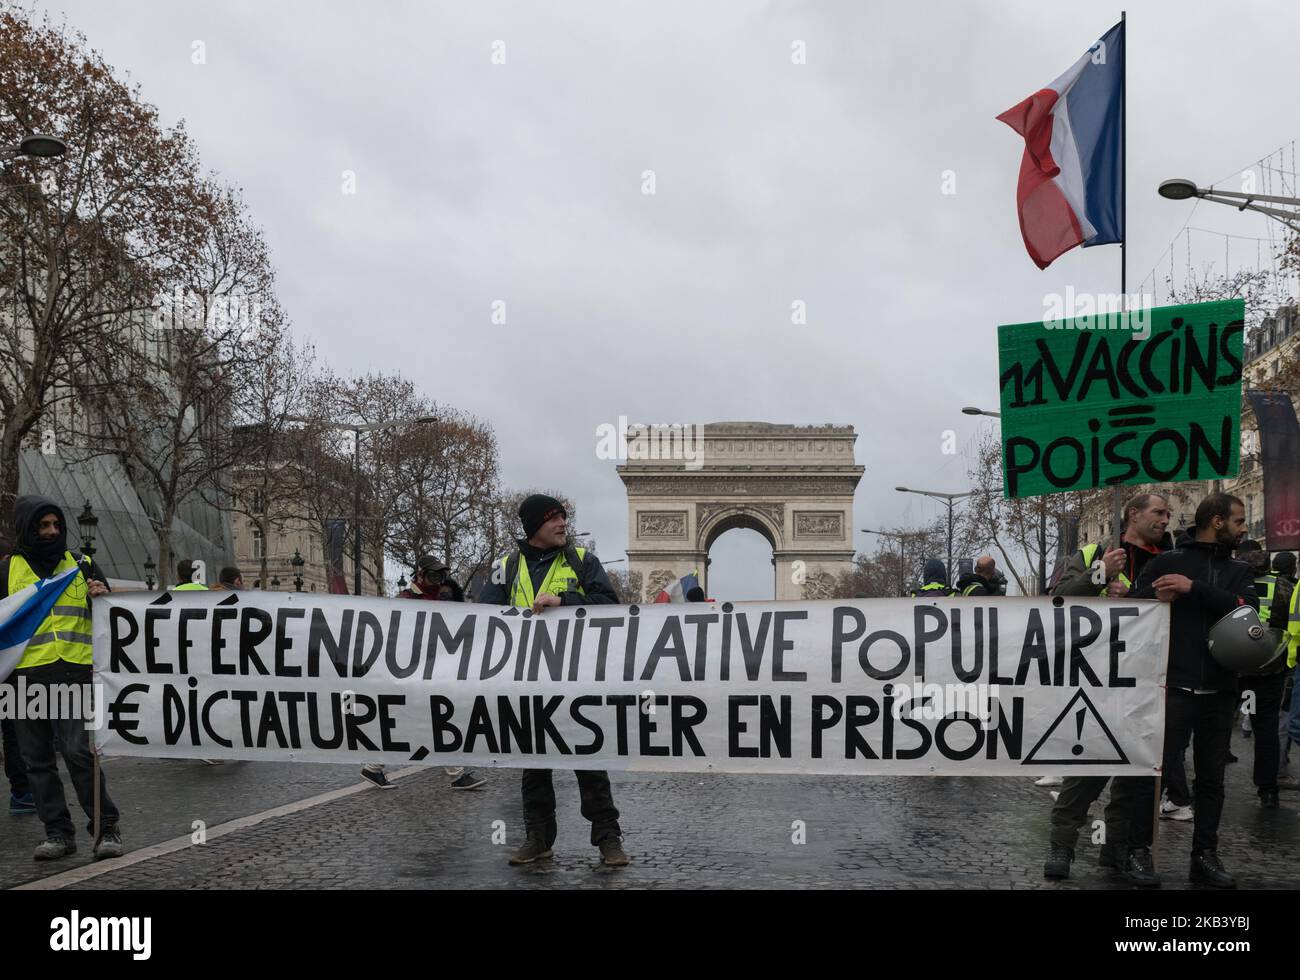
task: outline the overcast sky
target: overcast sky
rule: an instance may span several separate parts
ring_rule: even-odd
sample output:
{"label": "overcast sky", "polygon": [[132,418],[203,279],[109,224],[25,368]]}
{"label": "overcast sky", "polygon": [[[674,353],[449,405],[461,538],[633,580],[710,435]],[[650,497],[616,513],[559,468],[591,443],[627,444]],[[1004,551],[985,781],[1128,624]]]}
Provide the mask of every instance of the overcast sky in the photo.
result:
{"label": "overcast sky", "polygon": [[[506,484],[563,488],[608,561],[626,548],[627,503],[613,463],[595,458],[596,427],[624,416],[647,422],[752,421],[853,424],[865,474],[856,496],[856,527],[927,521],[938,506],[892,491],[900,483],[943,491],[965,489],[963,460],[940,453],[944,429],[966,444],[981,423],[958,413],[963,404],[997,407],[996,324],[1042,319],[1046,292],[1118,291],[1119,247],[1074,250],[1040,273],[1022,247],[1013,200],[1022,141],[993,117],[1055,79],[1120,17],[1115,4],[776,2],[399,3],[50,0],[120,72],[128,72],[168,125],[183,118],[207,166],[241,187],[273,250],[282,301],[295,325],[337,369],[403,371],[432,396],[489,420],[497,432]],[[1166,176],[1218,181],[1296,137],[1295,56],[1300,16],[1293,2],[1176,2],[1135,4],[1129,18],[1129,289],[1134,289],[1187,220],[1193,205],[1158,199],[1154,187]],[[715,547],[712,592],[725,598],[771,597],[770,549],[752,532],[732,532]],[[1197,223],[1258,236],[1263,220],[1202,204]],[[795,300],[807,303],[807,325],[790,323]],[[942,171],[955,171],[957,194],[942,194]],[[505,301],[507,324],[491,323],[493,302]],[[806,64],[792,64],[793,42],[806,44]],[[655,194],[643,195],[643,171],[654,170]],[[355,195],[343,194],[343,171],[355,172]],[[505,64],[491,63],[496,41],[504,42]]]}

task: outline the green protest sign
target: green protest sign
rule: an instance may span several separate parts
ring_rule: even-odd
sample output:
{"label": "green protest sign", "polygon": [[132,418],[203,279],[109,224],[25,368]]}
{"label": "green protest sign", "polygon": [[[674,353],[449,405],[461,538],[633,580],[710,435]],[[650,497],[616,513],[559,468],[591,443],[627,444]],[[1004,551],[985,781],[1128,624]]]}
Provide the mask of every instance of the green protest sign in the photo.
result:
{"label": "green protest sign", "polygon": [[1123,484],[1187,481],[1235,476],[1238,470],[1244,301],[1232,300],[998,327],[1005,496],[1011,498]]}

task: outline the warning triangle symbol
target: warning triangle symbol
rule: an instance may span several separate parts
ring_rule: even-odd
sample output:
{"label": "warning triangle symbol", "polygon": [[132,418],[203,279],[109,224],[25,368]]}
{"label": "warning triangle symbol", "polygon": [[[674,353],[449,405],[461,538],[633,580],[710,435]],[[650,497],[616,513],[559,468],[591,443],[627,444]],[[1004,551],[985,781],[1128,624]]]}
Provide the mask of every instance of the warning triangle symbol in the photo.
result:
{"label": "warning triangle symbol", "polygon": [[1023,761],[1021,765],[1083,766],[1090,765],[1129,764],[1127,756],[1084,690],[1080,689],[1056,718]]}

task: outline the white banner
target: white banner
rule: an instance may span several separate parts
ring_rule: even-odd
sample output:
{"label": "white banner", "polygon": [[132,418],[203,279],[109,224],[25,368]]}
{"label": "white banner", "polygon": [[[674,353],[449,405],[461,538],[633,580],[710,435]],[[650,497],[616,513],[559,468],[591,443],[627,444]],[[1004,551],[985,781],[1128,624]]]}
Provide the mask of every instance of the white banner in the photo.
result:
{"label": "white banner", "polygon": [[1157,602],[1092,599],[891,599],[549,608],[542,614],[480,605],[284,593],[187,591],[156,594],[109,594],[93,604],[96,680],[103,685],[107,714],[95,738],[105,754],[162,757],[667,771],[971,775],[1152,774],[1161,763],[1169,607]]}

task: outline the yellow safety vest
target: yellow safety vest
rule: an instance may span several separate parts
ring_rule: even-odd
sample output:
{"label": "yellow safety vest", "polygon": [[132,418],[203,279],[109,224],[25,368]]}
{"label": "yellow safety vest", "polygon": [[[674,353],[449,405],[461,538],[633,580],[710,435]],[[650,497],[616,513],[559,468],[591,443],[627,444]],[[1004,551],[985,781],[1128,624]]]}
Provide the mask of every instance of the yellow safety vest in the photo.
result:
{"label": "yellow safety vest", "polygon": [[172,591],[203,590],[208,590],[208,587],[202,584],[195,582],[190,582],[177,585],[173,587]]}
{"label": "yellow safety vest", "polygon": [[[554,559],[540,588],[534,591],[526,557],[521,554],[514,582],[510,583],[509,601],[512,605],[531,609],[537,594],[544,592],[556,595],[566,591],[575,591],[586,596],[579,583],[579,573],[569,566],[562,550]],[[503,576],[506,574],[510,556],[505,556],[499,560]],[[584,548],[574,548],[578,558],[583,559],[586,553]]]}
{"label": "yellow safety vest", "polygon": [[1290,635],[1287,666],[1294,669],[1297,663],[1297,653],[1300,648],[1300,608],[1297,603],[1300,598],[1300,584],[1293,591],[1292,597],[1289,609],[1289,616],[1287,630]]}
{"label": "yellow safety vest", "polygon": [[1276,576],[1268,575],[1254,579],[1260,601],[1260,609],[1261,619],[1267,620],[1275,592]]}
{"label": "yellow safety vest", "polygon": [[[74,577],[31,639],[15,670],[51,664],[61,660],[71,663],[89,665],[93,664],[92,631],[87,582],[83,573]],[[23,556],[15,554],[10,559],[8,586],[10,596],[41,579]],[[57,575],[79,565],[69,551],[64,556],[50,577]],[[84,562],[89,566],[89,559],[84,557]]]}
{"label": "yellow safety vest", "polygon": [[[1091,570],[1094,561],[1100,544],[1095,543],[1091,543],[1081,547],[1081,553],[1083,557],[1085,569]],[[1126,588],[1132,589],[1133,584],[1129,578],[1121,571],[1117,576],[1117,580],[1121,582]],[[1107,587],[1104,586],[1099,589],[1099,595],[1107,595]]]}
{"label": "yellow safety vest", "polygon": [[942,590],[943,596],[949,596],[956,595],[956,591],[943,583],[935,582],[924,584],[920,589],[913,589],[909,592],[910,597],[922,597],[922,593],[938,591]]}

